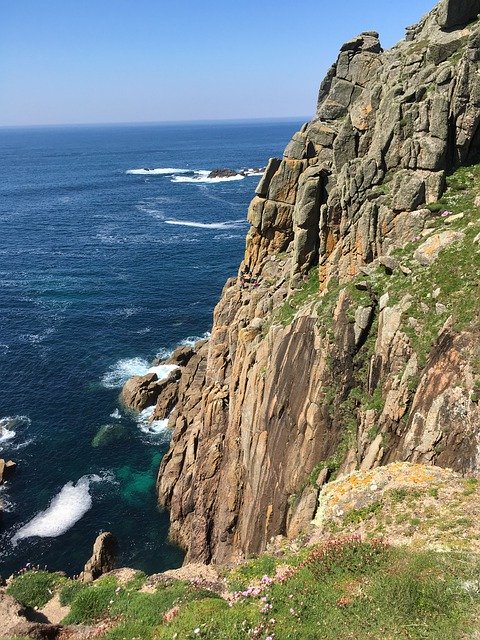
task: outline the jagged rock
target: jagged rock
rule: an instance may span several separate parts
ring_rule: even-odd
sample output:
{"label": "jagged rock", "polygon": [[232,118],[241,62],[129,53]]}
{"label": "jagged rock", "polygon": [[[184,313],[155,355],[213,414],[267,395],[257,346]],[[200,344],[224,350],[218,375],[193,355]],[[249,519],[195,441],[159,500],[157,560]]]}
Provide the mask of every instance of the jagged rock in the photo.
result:
{"label": "jagged rock", "polygon": [[221,168],[219,169],[215,169],[210,172],[207,177],[210,179],[215,178],[224,178],[235,177],[241,174],[233,170],[226,168]]}
{"label": "jagged rock", "polygon": [[155,404],[158,397],[158,378],[156,373],[150,373],[143,376],[134,376],[127,381],[122,389],[121,398],[123,402],[127,407],[140,411],[146,407]]}
{"label": "jagged rock", "polygon": [[277,158],[270,158],[266,168],[265,172],[260,181],[258,185],[255,193],[262,198],[266,198],[268,195],[268,191],[270,183],[273,177],[277,171],[281,163],[281,159]]}
{"label": "jagged rock", "polygon": [[7,461],[3,459],[0,459],[0,485],[11,478],[17,466],[17,463],[11,460]]}
{"label": "jagged rock", "polygon": [[358,346],[362,341],[367,333],[373,316],[373,307],[358,307],[355,313],[354,333],[355,339],[355,345]]}
{"label": "jagged rock", "polygon": [[392,190],[395,194],[392,201],[392,206],[395,211],[412,211],[424,203],[426,198],[425,183],[421,176],[416,173],[402,172],[398,172],[394,180]]}
{"label": "jagged rock", "polygon": [[444,0],[439,4],[437,20],[441,28],[446,30],[465,25],[475,19],[480,12],[480,0]]}
{"label": "jagged rock", "polygon": [[417,261],[424,266],[428,266],[433,263],[443,249],[464,238],[465,233],[448,230],[432,236],[419,246],[415,252],[414,256]]}
{"label": "jagged rock", "polygon": [[83,582],[92,582],[100,576],[113,570],[116,560],[118,552],[118,544],[116,539],[111,532],[103,532],[97,538],[94,543],[92,556],[85,565],[84,569],[78,578]]}

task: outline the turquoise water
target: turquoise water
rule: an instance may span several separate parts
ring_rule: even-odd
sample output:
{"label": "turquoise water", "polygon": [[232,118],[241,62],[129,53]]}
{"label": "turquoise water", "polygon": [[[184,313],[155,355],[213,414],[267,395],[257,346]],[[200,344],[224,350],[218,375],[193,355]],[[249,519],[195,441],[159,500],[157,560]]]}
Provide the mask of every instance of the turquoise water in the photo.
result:
{"label": "turquoise water", "polygon": [[[249,176],[239,180],[214,182],[206,180],[206,171],[218,167],[240,169],[265,165],[268,157],[280,154],[300,122],[290,122],[11,129],[0,129],[0,309],[0,457],[14,458],[19,465],[15,479],[0,491],[8,507],[0,526],[0,574],[6,575],[30,562],[76,574],[89,556],[94,538],[102,530],[112,530],[120,540],[120,563],[153,572],[181,564],[182,552],[167,542],[168,516],[157,509],[154,486],[160,459],[168,447],[169,433],[159,425],[152,434],[145,422],[125,413],[117,398],[122,385],[130,375],[146,372],[152,359],[188,339],[202,335],[210,328],[212,312],[226,278],[236,272],[244,247],[247,208],[259,176]],[[101,426],[110,425],[110,440],[93,442]]]}

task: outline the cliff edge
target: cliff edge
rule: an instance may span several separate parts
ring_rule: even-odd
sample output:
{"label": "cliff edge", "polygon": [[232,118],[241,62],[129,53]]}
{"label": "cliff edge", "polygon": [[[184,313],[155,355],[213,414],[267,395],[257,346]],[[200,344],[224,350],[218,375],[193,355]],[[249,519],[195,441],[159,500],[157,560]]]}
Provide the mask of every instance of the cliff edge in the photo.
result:
{"label": "cliff edge", "polygon": [[[320,88],[315,118],[294,135],[281,159],[271,159],[251,201],[245,255],[238,278],[228,280],[217,305],[210,339],[196,349],[175,379],[177,404],[170,418],[174,438],[158,472],[159,501],[171,511],[171,537],[187,550],[186,561],[227,563],[264,550],[271,538],[280,534],[294,536],[314,518],[320,488],[332,478],[401,460],[449,467],[462,474],[479,471],[480,412],[479,408],[480,364],[478,297],[480,214],[480,3],[444,0],[417,24],[408,28],[406,38],[390,50],[383,52],[377,32],[365,32],[345,43]],[[156,415],[167,414],[159,398]]]}

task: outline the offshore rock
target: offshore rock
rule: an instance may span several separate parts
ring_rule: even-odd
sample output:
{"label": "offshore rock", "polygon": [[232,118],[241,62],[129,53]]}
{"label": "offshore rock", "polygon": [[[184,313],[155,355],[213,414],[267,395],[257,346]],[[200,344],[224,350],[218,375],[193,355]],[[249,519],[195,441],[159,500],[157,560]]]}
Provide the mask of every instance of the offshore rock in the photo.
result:
{"label": "offshore rock", "polygon": [[236,171],[226,168],[222,168],[220,169],[215,169],[210,172],[207,177],[210,179],[215,178],[224,178],[235,177],[239,175]]}
{"label": "offshore rock", "polygon": [[17,466],[17,465],[14,461],[10,460],[7,461],[3,459],[0,459],[0,485],[9,480],[12,476]]}

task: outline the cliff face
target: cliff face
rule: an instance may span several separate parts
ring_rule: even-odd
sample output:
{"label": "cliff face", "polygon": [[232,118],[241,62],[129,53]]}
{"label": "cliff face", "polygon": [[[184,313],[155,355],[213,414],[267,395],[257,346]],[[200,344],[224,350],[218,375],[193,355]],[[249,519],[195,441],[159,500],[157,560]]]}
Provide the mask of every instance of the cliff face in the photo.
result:
{"label": "cliff face", "polygon": [[477,395],[480,370],[478,307],[480,184],[475,163],[480,160],[480,3],[451,0],[442,2],[418,24],[408,29],[406,39],[385,53],[375,32],[364,33],[345,44],[321,86],[315,118],[294,135],[281,159],[271,159],[248,211],[250,225],[242,271],[247,265],[258,283],[228,280],[215,311],[212,334],[183,367],[177,389],[178,401],[170,420],[174,435],[158,476],[158,498],[171,512],[171,536],[187,550],[187,561],[231,561],[262,550],[273,535],[294,535],[314,516],[319,489],[330,477],[360,468],[364,470],[396,460],[433,463],[467,473],[479,469],[480,414]]}

